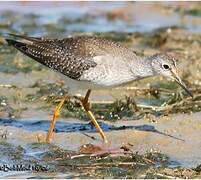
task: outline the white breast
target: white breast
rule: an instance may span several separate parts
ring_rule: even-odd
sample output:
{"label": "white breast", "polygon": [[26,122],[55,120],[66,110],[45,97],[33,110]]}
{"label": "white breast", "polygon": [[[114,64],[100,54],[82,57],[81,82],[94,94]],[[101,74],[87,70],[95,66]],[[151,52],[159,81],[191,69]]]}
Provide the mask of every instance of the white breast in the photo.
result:
{"label": "white breast", "polygon": [[96,56],[94,59],[94,60],[97,64],[98,65],[93,68],[91,68],[83,73],[83,74],[80,78],[81,81],[89,82],[97,86],[108,87],[112,87],[120,85],[124,83],[126,83],[133,80],[132,71],[131,73],[130,68],[127,63],[122,60],[119,59],[111,56],[109,55],[105,55],[107,56]]}

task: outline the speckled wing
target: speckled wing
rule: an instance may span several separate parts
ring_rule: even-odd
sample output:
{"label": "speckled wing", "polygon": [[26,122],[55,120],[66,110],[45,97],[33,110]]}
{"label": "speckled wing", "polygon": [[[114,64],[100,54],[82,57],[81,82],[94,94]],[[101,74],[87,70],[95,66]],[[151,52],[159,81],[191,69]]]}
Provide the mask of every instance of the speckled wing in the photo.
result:
{"label": "speckled wing", "polygon": [[79,80],[79,77],[81,77],[84,71],[88,70],[89,68],[94,67],[97,65],[93,60],[93,58],[91,54],[87,51],[86,52],[85,41],[83,41],[79,38],[68,38],[60,40],[58,39],[53,39],[37,38],[15,35],[11,35],[21,39],[18,41],[11,39],[6,39],[8,43],[28,56],[32,58],[40,63],[65,75],[72,79]]}

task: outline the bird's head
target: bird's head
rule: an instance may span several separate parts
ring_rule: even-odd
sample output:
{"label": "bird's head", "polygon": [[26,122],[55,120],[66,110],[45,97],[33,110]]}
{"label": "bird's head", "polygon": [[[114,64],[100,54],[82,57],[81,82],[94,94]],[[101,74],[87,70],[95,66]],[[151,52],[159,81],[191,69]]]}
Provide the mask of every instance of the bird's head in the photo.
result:
{"label": "bird's head", "polygon": [[152,68],[155,74],[157,75],[161,75],[167,78],[173,79],[175,81],[192,97],[193,97],[192,93],[188,90],[186,86],[179,76],[178,70],[175,58],[170,55],[160,53],[162,54],[156,54],[152,56],[151,57],[151,62]]}

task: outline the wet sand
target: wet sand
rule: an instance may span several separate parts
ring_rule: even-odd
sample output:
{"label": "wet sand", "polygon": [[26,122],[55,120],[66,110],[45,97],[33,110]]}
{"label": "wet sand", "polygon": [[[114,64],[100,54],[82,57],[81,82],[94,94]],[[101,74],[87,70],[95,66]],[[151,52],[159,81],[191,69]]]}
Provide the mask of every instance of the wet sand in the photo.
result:
{"label": "wet sand", "polygon": [[[201,46],[200,23],[200,3],[193,3],[181,2],[173,3],[167,2],[154,4],[150,3],[100,3],[99,7],[94,3],[71,3],[66,6],[59,4],[47,4],[52,11],[42,11],[41,8],[47,3],[42,3],[37,15],[33,12],[37,8],[36,4],[17,4],[18,10],[14,11],[15,6],[6,2],[0,6],[0,65],[0,157],[0,164],[17,164],[21,163],[34,164],[41,164],[50,168],[48,172],[21,171],[0,172],[1,177],[37,177],[92,178],[96,177],[123,178],[173,178],[177,177],[184,178],[200,178],[201,155],[200,150],[201,143],[200,139],[201,131],[201,80],[200,76],[201,68],[200,50]],[[84,34],[95,35],[123,43],[126,46],[134,50],[138,55],[147,56],[160,52],[169,52],[179,60],[180,75],[194,95],[193,99],[189,97],[174,83],[159,77],[148,78],[125,87],[109,90],[93,91],[91,98],[94,112],[109,140],[107,145],[103,144],[95,129],[88,120],[83,110],[79,109],[74,102],[65,106],[57,123],[54,136],[50,146],[44,143],[54,109],[62,95],[68,93],[57,74],[8,47],[4,40],[4,35],[9,32],[22,33],[37,36],[65,37],[69,35],[77,35]],[[118,150],[123,147],[127,147],[133,153],[128,157],[123,151],[123,157],[119,155],[116,160],[112,153],[102,156],[97,156],[94,161],[90,156],[72,159],[70,158],[82,155],[80,148],[90,143],[96,149],[100,148],[106,151],[109,149]],[[97,11],[93,14],[89,9],[97,7]],[[84,95],[86,91],[78,90],[79,94]],[[58,11],[57,15],[52,13],[54,8]],[[139,16],[139,10],[143,12],[144,16]]]}
{"label": "wet sand", "polygon": [[[131,151],[138,152],[141,154],[151,151],[156,151],[168,155],[172,161],[175,161],[175,165],[180,165],[186,167],[195,167],[199,164],[201,159],[200,146],[201,125],[200,113],[196,113],[194,114],[176,115],[159,118],[151,117],[133,121],[121,120],[114,123],[105,122],[99,121],[105,124],[103,127],[107,131],[106,134],[110,142],[105,146],[99,136],[95,131],[94,127],[85,122],[73,119],[63,119],[59,121],[56,129],[59,131],[70,131],[68,132],[63,132],[55,133],[52,142],[55,145],[68,150],[78,151],[82,145],[91,143],[97,145],[113,148],[117,148],[126,145],[131,144]],[[35,125],[36,121],[30,120],[32,125],[32,130],[29,123],[26,127],[26,123],[23,123],[24,120],[19,120],[19,124],[15,124],[6,126],[0,126],[1,132],[7,131],[8,135],[6,141],[13,144],[25,146],[28,143],[44,142],[47,132],[42,129],[47,129],[50,124],[50,121],[38,121]],[[14,127],[19,125],[21,121],[22,121],[22,128]],[[90,137],[86,136],[85,133],[90,136],[94,137],[97,140],[94,140]],[[81,126],[85,124],[85,129]],[[37,124],[41,124],[41,128]],[[60,130],[61,124],[63,128]],[[64,128],[68,125],[68,129]],[[75,132],[79,130],[81,132]]]}

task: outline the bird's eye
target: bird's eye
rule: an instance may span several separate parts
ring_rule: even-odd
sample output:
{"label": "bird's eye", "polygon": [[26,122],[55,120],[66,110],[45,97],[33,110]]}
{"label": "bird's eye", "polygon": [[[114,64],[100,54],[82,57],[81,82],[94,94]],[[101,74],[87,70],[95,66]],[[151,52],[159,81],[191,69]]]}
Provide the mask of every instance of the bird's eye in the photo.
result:
{"label": "bird's eye", "polygon": [[170,69],[169,65],[165,64],[163,64],[163,68],[167,70]]}

